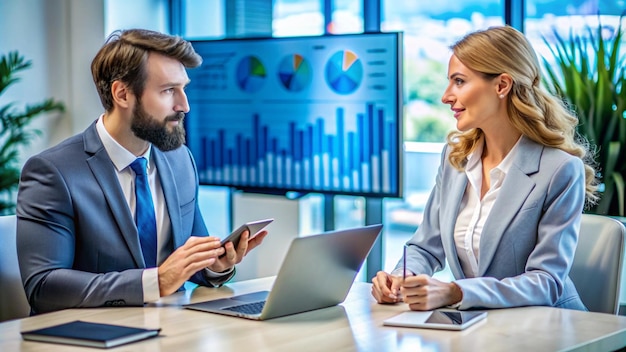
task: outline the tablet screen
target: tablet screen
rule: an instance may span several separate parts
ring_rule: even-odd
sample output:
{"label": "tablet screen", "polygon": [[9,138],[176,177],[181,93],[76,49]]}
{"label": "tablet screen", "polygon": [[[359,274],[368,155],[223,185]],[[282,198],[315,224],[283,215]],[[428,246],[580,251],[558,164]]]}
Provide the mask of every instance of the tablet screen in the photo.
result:
{"label": "tablet screen", "polygon": [[462,325],[484,313],[482,312],[470,312],[448,311],[433,311],[425,322],[426,323],[446,324],[453,325]]}

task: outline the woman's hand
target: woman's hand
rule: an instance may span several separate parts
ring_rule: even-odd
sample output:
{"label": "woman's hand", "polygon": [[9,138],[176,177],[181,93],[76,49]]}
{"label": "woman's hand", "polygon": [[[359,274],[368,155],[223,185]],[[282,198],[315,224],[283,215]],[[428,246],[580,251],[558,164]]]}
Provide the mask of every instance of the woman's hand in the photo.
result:
{"label": "woman's hand", "polygon": [[402,276],[393,276],[383,271],[379,271],[376,276],[372,280],[372,294],[378,303],[396,303],[402,301],[402,298],[400,294],[400,285],[402,281]]}
{"label": "woman's hand", "polygon": [[419,275],[407,277],[401,285],[400,292],[404,300],[409,306],[410,310],[427,311],[461,302],[463,295],[461,289],[457,284],[453,283],[442,282],[427,275]]}

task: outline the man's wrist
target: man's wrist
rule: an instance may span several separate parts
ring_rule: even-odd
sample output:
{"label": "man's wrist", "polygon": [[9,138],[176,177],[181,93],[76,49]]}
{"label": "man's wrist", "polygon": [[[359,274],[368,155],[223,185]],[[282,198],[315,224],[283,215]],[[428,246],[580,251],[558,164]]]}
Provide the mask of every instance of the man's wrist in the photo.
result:
{"label": "man's wrist", "polygon": [[219,287],[233,278],[236,272],[236,268],[234,266],[227,271],[223,273],[218,273],[214,272],[207,268],[203,269],[203,275],[205,279],[208,283],[214,287]]}
{"label": "man's wrist", "polygon": [[214,271],[208,267],[205,268],[205,273],[208,278],[219,278],[231,273],[234,269],[234,265],[233,267],[228,268],[225,270],[219,272],[215,271]]}

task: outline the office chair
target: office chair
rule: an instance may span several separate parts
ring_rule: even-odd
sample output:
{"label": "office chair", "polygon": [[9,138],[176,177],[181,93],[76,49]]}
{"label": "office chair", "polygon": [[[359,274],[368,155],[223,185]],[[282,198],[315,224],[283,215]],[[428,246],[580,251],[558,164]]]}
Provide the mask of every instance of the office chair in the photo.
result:
{"label": "office chair", "polygon": [[30,310],[22,283],[18,263],[16,245],[16,215],[10,215],[8,216],[0,216],[0,317],[0,321],[21,318],[29,316]]}
{"label": "office chair", "polygon": [[573,281],[583,302],[590,311],[617,314],[619,310],[620,290],[624,256],[624,245],[626,234],[626,229],[624,225],[615,219],[606,216],[583,214],[582,219],[579,240],[570,274],[570,277]]}

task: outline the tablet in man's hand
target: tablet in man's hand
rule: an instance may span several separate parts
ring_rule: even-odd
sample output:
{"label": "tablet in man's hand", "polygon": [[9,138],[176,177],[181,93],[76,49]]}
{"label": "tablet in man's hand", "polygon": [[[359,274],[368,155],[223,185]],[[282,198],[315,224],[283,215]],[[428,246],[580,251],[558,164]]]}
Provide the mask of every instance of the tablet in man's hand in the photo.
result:
{"label": "tablet in man's hand", "polygon": [[224,246],[228,242],[232,242],[236,249],[238,245],[240,238],[242,234],[245,230],[249,230],[249,239],[253,238],[257,234],[275,219],[270,218],[266,219],[249,222],[242,225],[225,238],[221,240],[221,245]]}

